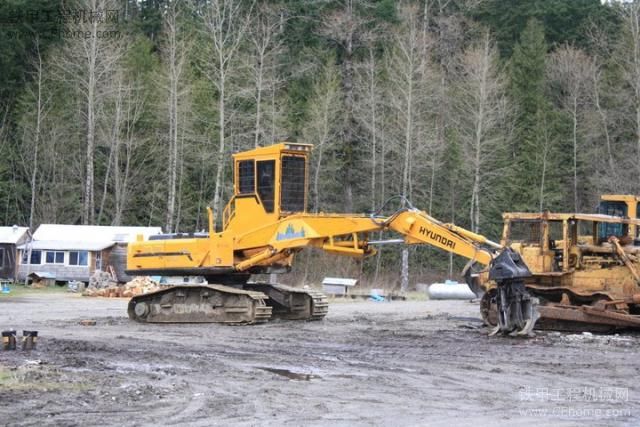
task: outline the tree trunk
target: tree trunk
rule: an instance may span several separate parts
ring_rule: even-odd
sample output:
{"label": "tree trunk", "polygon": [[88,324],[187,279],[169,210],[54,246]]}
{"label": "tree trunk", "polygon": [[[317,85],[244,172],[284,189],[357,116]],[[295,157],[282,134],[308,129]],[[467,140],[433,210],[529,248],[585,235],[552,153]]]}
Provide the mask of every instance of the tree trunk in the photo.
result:
{"label": "tree trunk", "polygon": [[371,139],[371,208],[372,212],[375,212],[377,203],[376,196],[377,151],[377,90],[375,78],[375,58],[373,50],[369,48],[370,64],[368,69],[369,77],[369,100],[371,107],[370,113]]}
{"label": "tree trunk", "polygon": [[166,232],[173,232],[174,228],[176,199],[176,194],[178,167],[178,96],[180,72],[179,67],[181,67],[178,57],[177,34],[175,10],[172,16],[168,17],[168,44],[169,78],[169,96],[168,103],[169,135],[168,182],[167,209],[165,225]]}
{"label": "tree trunk", "polygon": [[606,143],[607,155],[609,169],[609,173],[615,173],[615,163],[613,157],[611,144],[611,140],[608,127],[608,122],[607,117],[602,107],[600,102],[598,77],[595,72],[593,76],[594,103],[601,121]]}
{"label": "tree trunk", "polygon": [[577,145],[577,129],[578,125],[577,108],[577,96],[573,96],[572,115],[572,122],[573,126],[572,131],[573,157],[573,181],[574,203],[574,212],[579,212],[578,199],[578,187],[577,158],[578,154]]}
{"label": "tree trunk", "polygon": [[319,209],[319,180],[321,167],[323,156],[323,149],[324,144],[320,144],[320,146],[316,149],[318,150],[316,167],[314,173],[313,187],[314,207],[314,213],[318,213]]}
{"label": "tree trunk", "polygon": [[261,107],[263,87],[263,76],[264,58],[264,54],[260,52],[258,68],[258,73],[256,87],[256,115],[255,130],[254,147],[260,147],[261,122]]}
{"label": "tree trunk", "polygon": [[[402,192],[402,196],[406,198],[408,195],[411,148],[412,130],[413,125],[412,116],[412,90],[413,82],[409,81],[407,104],[407,112],[406,110],[407,119],[405,131],[405,148],[403,169]],[[409,287],[409,256],[408,249],[405,245],[402,250],[401,283],[401,292],[407,292]]]}
{"label": "tree trunk", "polygon": [[84,194],[83,215],[83,225],[93,224],[95,219],[94,188],[94,170],[95,132],[96,120],[95,116],[96,90],[97,86],[96,77],[97,45],[97,21],[91,26],[91,40],[89,45],[87,75],[88,84],[86,100],[87,102],[87,134],[86,157],[86,170]]}
{"label": "tree trunk", "polygon": [[221,74],[220,79],[220,84],[219,88],[220,92],[219,97],[219,144],[216,165],[216,173],[213,204],[212,209],[213,209],[214,221],[218,218],[221,211],[222,174],[222,170],[224,165],[225,141],[225,78],[224,74]]}
{"label": "tree trunk", "polygon": [[345,208],[346,212],[353,212],[354,208],[353,192],[355,179],[354,172],[356,169],[357,143],[355,135],[355,130],[356,122],[354,118],[353,103],[354,96],[353,85],[353,29],[355,25],[355,20],[353,8],[353,0],[347,0],[347,23],[350,27],[346,34],[344,55],[343,62],[343,77],[342,82],[345,95],[344,100],[344,105],[346,113],[345,143],[346,147],[344,172],[345,174],[344,186],[345,194]]}
{"label": "tree trunk", "polygon": [[43,107],[42,102],[42,60],[40,54],[38,42],[36,38],[36,46],[38,58],[37,71],[37,79],[38,77],[37,89],[38,93],[37,98],[36,127],[34,141],[34,149],[32,169],[31,180],[31,195],[29,221],[29,228],[32,229],[33,225],[37,187],[36,189],[38,168],[38,155],[40,142]]}

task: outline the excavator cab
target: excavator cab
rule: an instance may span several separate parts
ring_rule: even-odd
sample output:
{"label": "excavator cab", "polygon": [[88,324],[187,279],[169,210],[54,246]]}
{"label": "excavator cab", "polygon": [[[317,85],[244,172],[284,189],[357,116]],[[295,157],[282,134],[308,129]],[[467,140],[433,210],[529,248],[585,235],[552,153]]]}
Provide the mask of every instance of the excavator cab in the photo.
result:
{"label": "excavator cab", "polygon": [[309,156],[312,148],[312,144],[290,143],[281,143],[270,146],[258,148],[233,155],[234,192],[233,196],[226,206],[223,213],[223,229],[240,229],[244,226],[255,225],[261,222],[276,221],[282,217],[294,213],[306,212],[307,204],[307,188]]}

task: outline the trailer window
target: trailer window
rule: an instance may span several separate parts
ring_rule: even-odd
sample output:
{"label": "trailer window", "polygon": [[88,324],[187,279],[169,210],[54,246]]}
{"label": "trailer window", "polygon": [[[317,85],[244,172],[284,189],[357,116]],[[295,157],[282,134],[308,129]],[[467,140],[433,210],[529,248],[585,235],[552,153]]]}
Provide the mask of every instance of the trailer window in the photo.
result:
{"label": "trailer window", "polygon": [[292,212],[304,211],[305,207],[305,195],[306,165],[304,157],[288,156],[282,157],[282,177],[281,200],[282,210]]}
{"label": "trailer window", "polygon": [[251,194],[255,192],[255,169],[253,160],[244,160],[238,162],[238,188],[239,194]]}
{"label": "trailer window", "polygon": [[4,267],[4,255],[5,251],[4,248],[0,248],[0,267]]}
{"label": "trailer window", "polygon": [[274,209],[275,172],[275,160],[269,160],[265,161],[261,161],[257,162],[258,188],[258,193],[266,212],[272,213]]}
{"label": "trailer window", "polygon": [[88,252],[86,251],[70,251],[69,254],[69,265],[80,266],[87,266],[88,264]]}
{"label": "trailer window", "polygon": [[64,252],[62,251],[47,251],[45,256],[45,260],[47,264],[64,264]]}
{"label": "trailer window", "polygon": [[41,264],[41,251],[39,250],[32,250],[31,253],[30,260],[29,257],[29,252],[26,248],[23,254],[23,263],[26,264],[37,265]]}

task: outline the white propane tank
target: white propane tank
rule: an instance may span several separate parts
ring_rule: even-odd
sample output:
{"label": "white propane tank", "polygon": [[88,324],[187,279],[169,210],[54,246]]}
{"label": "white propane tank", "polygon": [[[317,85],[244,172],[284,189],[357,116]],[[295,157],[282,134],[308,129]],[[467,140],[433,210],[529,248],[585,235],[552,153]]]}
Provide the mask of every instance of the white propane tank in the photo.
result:
{"label": "white propane tank", "polygon": [[467,300],[476,298],[476,295],[474,294],[466,283],[459,283],[455,281],[446,280],[445,283],[435,283],[429,286],[428,290],[428,294],[431,299],[465,299]]}

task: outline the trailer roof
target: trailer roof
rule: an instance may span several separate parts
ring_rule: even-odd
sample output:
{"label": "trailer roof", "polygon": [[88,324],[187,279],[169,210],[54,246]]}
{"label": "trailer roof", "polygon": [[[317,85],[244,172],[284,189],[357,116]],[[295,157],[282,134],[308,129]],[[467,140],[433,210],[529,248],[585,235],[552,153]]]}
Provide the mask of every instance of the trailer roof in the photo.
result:
{"label": "trailer roof", "polygon": [[142,234],[146,240],[150,235],[160,234],[162,231],[160,227],[115,226],[72,225],[62,224],[41,224],[33,235],[33,240],[50,241],[66,241],[89,242],[109,242],[124,243],[134,241],[138,234]]}

